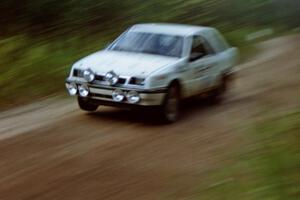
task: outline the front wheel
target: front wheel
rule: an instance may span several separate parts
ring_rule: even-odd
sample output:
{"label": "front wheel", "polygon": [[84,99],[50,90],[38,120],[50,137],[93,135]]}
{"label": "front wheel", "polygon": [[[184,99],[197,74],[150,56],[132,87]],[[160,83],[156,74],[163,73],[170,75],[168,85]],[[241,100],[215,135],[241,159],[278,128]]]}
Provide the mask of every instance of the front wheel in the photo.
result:
{"label": "front wheel", "polygon": [[175,85],[172,85],[168,90],[168,91],[165,98],[164,103],[162,107],[162,112],[163,120],[168,123],[172,123],[178,120],[179,116],[179,108],[180,98],[179,87]]}
{"label": "front wheel", "polygon": [[80,97],[78,97],[78,104],[80,108],[81,109],[85,111],[92,112],[97,110],[98,106],[99,105],[92,104],[88,102],[89,101]]}

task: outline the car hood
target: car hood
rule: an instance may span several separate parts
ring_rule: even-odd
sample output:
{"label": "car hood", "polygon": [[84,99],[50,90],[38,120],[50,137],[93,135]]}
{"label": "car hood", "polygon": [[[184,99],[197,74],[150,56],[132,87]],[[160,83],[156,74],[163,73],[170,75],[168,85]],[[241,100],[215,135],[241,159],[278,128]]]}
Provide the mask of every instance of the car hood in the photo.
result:
{"label": "car hood", "polygon": [[90,69],[99,74],[104,74],[110,71],[114,71],[117,74],[123,76],[140,76],[145,77],[157,70],[165,66],[176,63],[179,59],[179,58],[148,54],[137,53],[133,53],[114,51],[100,51],[84,58],[76,63],[73,68],[84,70],[85,69]]}

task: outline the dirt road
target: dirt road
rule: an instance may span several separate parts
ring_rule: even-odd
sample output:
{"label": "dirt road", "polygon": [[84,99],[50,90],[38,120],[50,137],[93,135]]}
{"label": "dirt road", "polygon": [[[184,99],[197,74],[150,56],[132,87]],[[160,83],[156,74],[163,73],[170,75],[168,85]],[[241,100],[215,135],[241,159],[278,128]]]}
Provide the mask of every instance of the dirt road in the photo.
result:
{"label": "dirt road", "polygon": [[73,100],[46,101],[6,112],[0,114],[0,200],[7,200],[53,200],[66,199],[103,200],[128,199],[132,200],[181,199],[192,199],[201,196],[201,190],[209,188],[212,183],[208,182],[209,177],[231,162],[230,154],[242,146],[243,127],[256,120],[260,120],[260,116],[288,111],[300,106],[300,35],[280,38],[262,43],[258,47],[261,53],[254,59],[240,66],[237,79],[221,104],[210,106],[200,101],[196,100],[189,102],[185,105],[182,118],[178,123],[170,125],[160,125],[148,117],[146,113],[132,112],[105,107],[101,107],[97,113],[86,114],[78,110]]}

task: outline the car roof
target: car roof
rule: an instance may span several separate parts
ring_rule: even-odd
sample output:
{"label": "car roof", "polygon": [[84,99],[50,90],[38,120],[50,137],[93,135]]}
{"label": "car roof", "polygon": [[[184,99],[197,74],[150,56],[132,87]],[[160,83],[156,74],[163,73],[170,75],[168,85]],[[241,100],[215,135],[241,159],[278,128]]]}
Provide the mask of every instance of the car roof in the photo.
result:
{"label": "car roof", "polygon": [[150,23],[148,24],[139,24],[132,26],[129,30],[129,31],[140,32],[154,33],[163,34],[174,35],[183,36],[187,36],[195,34],[201,32],[211,31],[214,28],[202,26],[187,25],[179,24],[158,23]]}

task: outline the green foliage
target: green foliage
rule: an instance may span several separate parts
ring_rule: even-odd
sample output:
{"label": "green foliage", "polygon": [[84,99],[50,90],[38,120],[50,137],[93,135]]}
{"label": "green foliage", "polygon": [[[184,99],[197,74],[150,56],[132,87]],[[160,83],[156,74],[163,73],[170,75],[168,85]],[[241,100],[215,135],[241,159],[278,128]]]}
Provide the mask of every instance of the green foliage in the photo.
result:
{"label": "green foliage", "polygon": [[62,1],[56,0],[25,0],[20,3],[8,0],[4,0],[0,2],[1,24],[0,34],[14,34],[17,32],[37,34],[51,33],[57,35],[69,33],[91,33],[102,31],[119,26],[123,28],[130,24],[142,22],[172,22],[219,26],[226,30],[231,30],[248,26],[263,26],[280,23],[290,27],[295,27],[300,25],[299,19],[300,15],[300,4],[298,0],[285,0],[284,2],[280,0],[253,0],[249,1],[237,0],[172,0],[168,1],[150,0],[146,1],[136,0],[104,0],[100,1],[92,0],[66,0]]}

